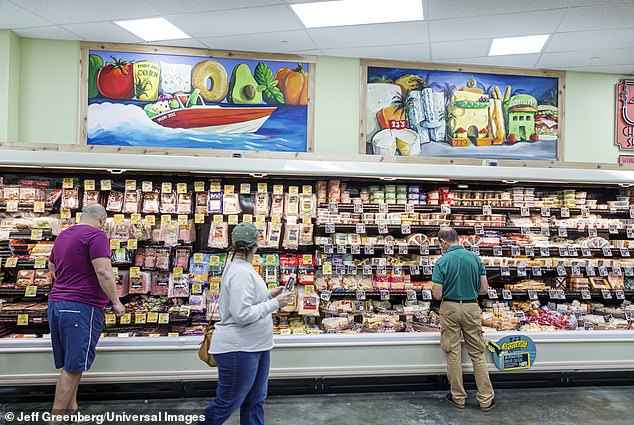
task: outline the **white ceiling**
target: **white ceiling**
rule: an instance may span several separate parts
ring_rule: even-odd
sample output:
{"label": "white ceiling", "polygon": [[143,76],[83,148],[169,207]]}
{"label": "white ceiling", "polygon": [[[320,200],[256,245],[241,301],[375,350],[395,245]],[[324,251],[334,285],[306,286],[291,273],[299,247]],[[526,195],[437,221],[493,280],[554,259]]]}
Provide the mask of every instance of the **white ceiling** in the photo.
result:
{"label": "white ceiling", "polygon": [[[220,49],[404,60],[536,68],[542,68],[630,74],[634,73],[634,0],[422,0],[425,16],[425,21],[341,27],[306,29],[288,4],[317,0],[0,0],[0,28],[12,30],[22,37],[130,43],[141,43],[140,39],[111,22],[115,20],[164,16],[193,38],[167,41],[153,44]],[[492,38],[541,34],[552,34],[541,54],[487,57]]]}

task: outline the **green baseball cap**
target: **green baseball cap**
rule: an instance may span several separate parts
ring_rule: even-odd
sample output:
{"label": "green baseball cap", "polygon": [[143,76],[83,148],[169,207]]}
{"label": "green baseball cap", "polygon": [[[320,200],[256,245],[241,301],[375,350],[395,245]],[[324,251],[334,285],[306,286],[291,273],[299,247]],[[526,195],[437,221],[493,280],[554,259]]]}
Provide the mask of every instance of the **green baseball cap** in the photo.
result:
{"label": "green baseball cap", "polygon": [[244,242],[248,246],[253,246],[257,243],[259,234],[257,229],[252,223],[242,222],[235,226],[232,232],[232,241],[234,244],[238,242]]}

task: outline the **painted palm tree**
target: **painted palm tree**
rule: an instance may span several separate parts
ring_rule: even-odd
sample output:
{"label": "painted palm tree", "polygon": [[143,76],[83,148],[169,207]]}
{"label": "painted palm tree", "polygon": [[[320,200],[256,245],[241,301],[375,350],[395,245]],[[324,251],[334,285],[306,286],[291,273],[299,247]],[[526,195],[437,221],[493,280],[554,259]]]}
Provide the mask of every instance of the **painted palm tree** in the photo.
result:
{"label": "painted palm tree", "polygon": [[381,75],[383,76],[375,76],[370,78],[370,82],[373,83],[393,83],[394,81],[385,75]]}
{"label": "painted palm tree", "polygon": [[476,86],[482,90],[483,90],[483,93],[490,95],[493,89],[493,86],[491,85],[486,86],[482,83],[481,82],[477,82]]}
{"label": "painted palm tree", "polygon": [[435,89],[443,93],[445,102],[445,107],[449,107],[448,106],[457,88],[455,85],[451,85],[448,83],[440,84],[435,82],[430,84],[430,88]]}
{"label": "painted palm tree", "polygon": [[558,92],[556,89],[552,89],[549,94],[545,97],[542,103],[546,105],[557,106],[558,100]]}
{"label": "painted palm tree", "polygon": [[529,94],[527,90],[523,89],[516,89],[514,90],[513,90],[510,97],[512,97],[516,95],[525,94]]}

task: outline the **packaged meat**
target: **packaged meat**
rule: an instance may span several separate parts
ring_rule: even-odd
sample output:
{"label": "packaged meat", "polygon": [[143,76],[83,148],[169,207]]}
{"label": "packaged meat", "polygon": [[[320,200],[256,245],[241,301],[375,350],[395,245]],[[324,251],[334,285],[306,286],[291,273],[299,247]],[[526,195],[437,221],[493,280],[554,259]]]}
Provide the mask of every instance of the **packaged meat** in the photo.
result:
{"label": "packaged meat", "polygon": [[207,212],[212,214],[217,213],[223,213],[222,193],[209,191],[208,193],[208,197]]}
{"label": "packaged meat", "polygon": [[84,193],[83,202],[83,206],[84,208],[88,206],[89,205],[98,204],[99,202],[100,191],[85,191]]}
{"label": "packaged meat", "polygon": [[62,198],[61,209],[79,209],[79,188],[75,187],[71,189],[64,189],[62,194]]}
{"label": "packaged meat", "polygon": [[192,193],[182,193],[178,194],[178,198],[177,211],[178,214],[190,214],[192,210]]}
{"label": "packaged meat", "polygon": [[210,232],[208,242],[208,246],[212,248],[216,248],[223,249],[228,247],[228,225],[225,221],[221,223],[213,223]]}
{"label": "packaged meat", "polygon": [[242,212],[240,205],[239,199],[239,195],[234,193],[235,194],[225,194],[223,198],[223,213],[228,215],[232,215],[239,214]]}
{"label": "packaged meat", "polygon": [[160,207],[159,203],[160,193],[152,191],[154,192],[148,192],[144,194],[143,199],[143,207],[142,209],[144,213],[155,214],[160,212]]}
{"label": "packaged meat", "polygon": [[170,273],[166,272],[153,272],[152,275],[152,281],[151,294],[154,296],[167,296],[169,291],[170,277]]}
{"label": "packaged meat", "polygon": [[152,279],[150,272],[141,272],[140,277],[130,277],[129,282],[129,294],[146,294],[150,292]]}
{"label": "packaged meat", "polygon": [[124,203],[122,212],[131,214],[139,212],[140,208],[140,202],[139,202],[141,195],[141,191],[126,191],[124,197]]}
{"label": "packaged meat", "polygon": [[124,193],[116,191],[111,191],[108,197],[108,201],[107,203],[106,210],[112,212],[121,212],[123,207]]}
{"label": "packaged meat", "polygon": [[285,199],[283,194],[274,194],[272,197],[271,207],[271,211],[270,215],[272,216],[276,216],[281,217],[284,215],[284,199]]}
{"label": "packaged meat", "polygon": [[265,192],[266,193],[259,193],[259,192],[255,194],[254,215],[258,215],[269,216],[269,208],[270,198],[269,193]]}
{"label": "packaged meat", "polygon": [[265,246],[269,248],[279,248],[282,235],[282,224],[269,222],[268,224],[266,237]]}
{"label": "packaged meat", "polygon": [[185,298],[190,296],[189,285],[188,278],[187,274],[184,274],[178,278],[173,277],[175,276],[171,272],[168,290],[168,298]]}
{"label": "packaged meat", "polygon": [[161,193],[161,201],[160,212],[163,214],[172,214],[176,213],[177,209],[176,208],[177,198],[175,193]]}

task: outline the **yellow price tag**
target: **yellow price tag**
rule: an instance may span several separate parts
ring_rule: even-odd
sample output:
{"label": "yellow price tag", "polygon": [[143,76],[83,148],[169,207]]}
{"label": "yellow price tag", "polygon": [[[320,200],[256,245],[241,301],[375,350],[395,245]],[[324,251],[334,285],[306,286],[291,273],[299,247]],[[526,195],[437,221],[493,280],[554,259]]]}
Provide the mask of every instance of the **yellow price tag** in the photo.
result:
{"label": "yellow price tag", "polygon": [[224,188],[224,193],[227,195],[231,195],[235,193],[235,189],[234,185],[225,185]]}
{"label": "yellow price tag", "polygon": [[161,192],[164,193],[172,193],[172,183],[170,182],[163,182],[161,188]]}
{"label": "yellow price tag", "polygon": [[135,324],[145,324],[146,322],[147,317],[146,313],[135,313]]}
{"label": "yellow price tag", "polygon": [[28,326],[29,322],[29,315],[27,314],[18,314],[17,321],[17,325],[20,326]]}
{"label": "yellow price tag", "polygon": [[210,192],[221,192],[221,183],[219,182],[211,182],[210,185]]}
{"label": "yellow price tag", "polygon": [[142,192],[151,192],[153,189],[153,182],[151,181],[142,181]]}
{"label": "yellow price tag", "polygon": [[168,332],[168,337],[179,337],[179,333],[177,332]]}
{"label": "yellow price tag", "polygon": [[200,253],[195,253],[193,256],[194,264],[203,264],[204,260],[204,254]]}
{"label": "yellow price tag", "polygon": [[224,220],[224,216],[221,214],[216,214],[213,216],[213,220],[214,224],[219,224],[223,222]]}
{"label": "yellow price tag", "polygon": [[115,214],[114,217],[114,223],[115,225],[119,225],[123,223],[125,219],[125,216],[122,214]]}
{"label": "yellow price tag", "polygon": [[182,277],[183,273],[183,268],[181,267],[177,267],[173,268],[173,274],[174,278],[178,279],[178,278]]}
{"label": "yellow price tag", "polygon": [[178,194],[182,194],[187,193],[188,186],[187,188],[187,183],[178,183],[177,186],[177,192]]}
{"label": "yellow price tag", "polygon": [[44,213],[45,211],[45,203],[41,201],[36,201],[38,202],[34,202],[33,211],[36,213]]}
{"label": "yellow price tag", "polygon": [[112,181],[108,179],[105,179],[100,181],[100,189],[103,191],[110,191],[112,188]]}
{"label": "yellow price tag", "polygon": [[194,186],[195,192],[204,192],[205,190],[205,182],[198,181],[194,183]]}
{"label": "yellow price tag", "polygon": [[310,294],[315,293],[315,289],[314,285],[306,285],[305,288],[305,292],[306,294]]}
{"label": "yellow price tag", "polygon": [[82,213],[79,213],[79,211],[76,215],[76,220],[75,218],[76,223],[80,223],[81,221],[81,219]]}
{"label": "yellow price tag", "polygon": [[253,215],[249,214],[244,214],[243,217],[243,222],[250,223],[254,222],[253,221]]}
{"label": "yellow price tag", "polygon": [[148,334],[148,337],[161,337],[161,334],[157,333],[152,333]]}
{"label": "yellow price tag", "polygon": [[302,261],[303,265],[312,265],[313,263],[313,259],[312,255],[308,254],[304,254],[302,257]]}
{"label": "yellow price tag", "polygon": [[220,257],[216,255],[212,255],[211,257],[210,255],[210,260],[209,260],[211,268],[212,267],[219,267],[220,265]]}
{"label": "yellow price tag", "polygon": [[265,224],[266,220],[266,217],[264,216],[255,216],[255,222],[256,224],[261,225]]}
{"label": "yellow price tag", "polygon": [[248,183],[242,183],[240,186],[240,193],[243,194],[250,194],[251,192],[251,185]]}
{"label": "yellow price tag", "polygon": [[231,225],[237,225],[239,221],[239,219],[238,215],[230,215],[228,218],[228,224]]}
{"label": "yellow price tag", "polygon": [[290,186],[289,189],[289,194],[292,195],[298,195],[299,193],[299,187],[297,186]]}
{"label": "yellow price tag", "polygon": [[156,217],[153,215],[147,215],[145,218],[145,224],[148,226],[154,226],[156,223]]}
{"label": "yellow price tag", "polygon": [[165,225],[171,221],[172,221],[172,218],[170,214],[163,214],[165,215],[161,215],[161,225]]}
{"label": "yellow price tag", "polygon": [[147,323],[157,323],[158,321],[158,313],[156,312],[149,312],[147,315]]}
{"label": "yellow price tag", "polygon": [[48,261],[46,257],[36,257],[35,259],[34,268],[37,269],[43,269],[47,267],[47,263]]}
{"label": "yellow price tag", "polygon": [[271,223],[276,226],[281,224],[281,217],[277,216],[272,216],[271,219]]}
{"label": "yellow price tag", "polygon": [[159,316],[158,320],[159,324],[168,324],[169,322],[169,313],[160,313]]}
{"label": "yellow price tag", "polygon": [[194,283],[193,285],[192,283],[192,294],[197,295],[202,294],[202,284],[198,283]]}
{"label": "yellow price tag", "polygon": [[74,185],[74,179],[72,178],[64,178],[63,181],[63,189],[72,189]]}
{"label": "yellow price tag", "polygon": [[280,330],[280,335],[291,335],[291,329],[287,328],[285,328]]}
{"label": "yellow price tag", "polygon": [[284,186],[282,185],[274,185],[273,188],[273,193],[276,194],[283,194],[284,190]]}
{"label": "yellow price tag", "polygon": [[204,224],[205,222],[205,215],[203,214],[195,214],[194,220],[195,224]]}
{"label": "yellow price tag", "polygon": [[96,187],[96,183],[94,179],[93,181],[92,179],[90,180],[84,180],[84,190],[90,191],[94,191]]}
{"label": "yellow price tag", "polygon": [[25,297],[35,297],[37,294],[37,286],[27,286],[25,290]]}
{"label": "yellow price tag", "polygon": [[71,210],[69,209],[61,209],[60,212],[60,217],[63,219],[70,219],[71,217]]}
{"label": "yellow price tag", "polygon": [[10,257],[5,260],[5,268],[13,268],[17,267],[18,262],[18,258],[16,257]]}
{"label": "yellow price tag", "polygon": [[111,239],[110,242],[110,248],[111,250],[115,250],[120,248],[120,243],[121,241],[117,239]]}
{"label": "yellow price tag", "polygon": [[141,218],[141,214],[137,213],[133,213],[135,214],[131,214],[131,223],[136,225],[140,223],[142,216]]}
{"label": "yellow price tag", "polygon": [[277,259],[275,255],[267,255],[266,258],[266,265],[269,266],[276,266],[277,264]]}
{"label": "yellow price tag", "polygon": [[136,250],[138,247],[138,241],[135,239],[131,239],[127,241],[127,249],[130,250]]}
{"label": "yellow price tag", "polygon": [[322,270],[324,275],[332,275],[332,265],[328,263],[327,263],[323,265],[323,270]]}
{"label": "yellow price tag", "polygon": [[278,284],[273,283],[269,283],[267,286],[269,290],[276,289],[278,286]]}
{"label": "yellow price tag", "polygon": [[6,208],[7,212],[17,212],[18,210],[18,201],[16,200],[9,200],[8,199]]}
{"label": "yellow price tag", "polygon": [[311,195],[312,193],[313,187],[310,185],[306,185],[302,186],[302,193],[306,195]]}
{"label": "yellow price tag", "polygon": [[139,267],[131,267],[130,270],[130,277],[133,278],[140,278],[141,276],[141,272]]}
{"label": "yellow price tag", "polygon": [[258,183],[258,193],[265,193],[268,191],[268,187],[267,183]]}
{"label": "yellow price tag", "polygon": [[130,191],[135,191],[137,188],[137,184],[136,180],[126,180],[125,183],[125,190]]}
{"label": "yellow price tag", "polygon": [[31,232],[31,240],[33,240],[38,241],[42,239],[43,233],[41,229],[33,229]]}
{"label": "yellow price tag", "polygon": [[112,267],[113,275],[114,273],[115,277],[118,277],[119,273],[119,268],[117,267]]}
{"label": "yellow price tag", "polygon": [[309,217],[303,217],[302,220],[302,224],[304,225],[308,225],[312,224],[312,219]]}
{"label": "yellow price tag", "polygon": [[210,292],[213,295],[219,295],[220,291],[220,284],[216,282],[210,282],[209,286]]}
{"label": "yellow price tag", "polygon": [[177,221],[180,226],[183,226],[189,224],[189,219],[187,215],[178,215],[178,217]]}
{"label": "yellow price tag", "polygon": [[111,325],[116,324],[116,315],[112,313],[109,313],[105,315],[105,322],[107,325]]}
{"label": "yellow price tag", "polygon": [[130,324],[131,322],[131,313],[125,313],[124,315],[120,317],[120,324]]}

